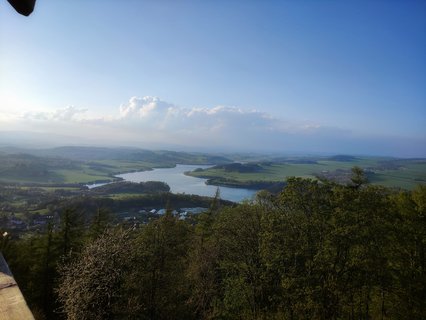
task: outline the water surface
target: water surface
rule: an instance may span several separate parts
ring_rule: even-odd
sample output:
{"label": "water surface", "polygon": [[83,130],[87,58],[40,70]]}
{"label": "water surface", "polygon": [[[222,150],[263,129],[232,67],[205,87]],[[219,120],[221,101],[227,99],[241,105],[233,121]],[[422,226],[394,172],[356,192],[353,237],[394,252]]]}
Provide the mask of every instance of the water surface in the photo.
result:
{"label": "water surface", "polygon": [[[163,181],[169,185],[172,193],[183,193],[214,197],[217,187],[215,186],[205,184],[206,179],[199,178],[185,175],[184,172],[188,171],[192,171],[198,168],[205,168],[212,167],[209,165],[178,165],[173,168],[161,168],[148,171],[134,172],[117,175],[117,177],[123,178],[126,181],[134,182],[159,181]],[[241,188],[220,187],[220,195],[222,199],[238,202],[247,199],[251,199],[256,192],[256,190],[252,190]]]}

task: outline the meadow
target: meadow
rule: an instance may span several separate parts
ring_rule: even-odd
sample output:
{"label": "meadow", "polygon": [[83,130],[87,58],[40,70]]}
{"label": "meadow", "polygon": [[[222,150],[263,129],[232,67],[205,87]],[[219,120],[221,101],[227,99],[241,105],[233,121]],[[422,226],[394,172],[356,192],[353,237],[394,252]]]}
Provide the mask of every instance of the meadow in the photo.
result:
{"label": "meadow", "polygon": [[173,167],[177,164],[210,164],[214,167],[206,169],[200,169],[186,173],[191,176],[208,179],[208,184],[238,187],[250,187],[255,189],[264,182],[273,183],[278,182],[283,183],[289,176],[318,179],[327,179],[343,183],[348,183],[350,176],[350,170],[355,166],[363,168],[371,184],[407,189],[413,189],[417,184],[426,184],[426,159],[404,159],[377,157],[359,157],[342,155],[329,157],[295,157],[259,155],[221,155],[217,155],[168,151],[152,151],[133,149],[121,149],[69,147],[55,149],[37,150],[22,150],[18,153],[0,153],[0,183],[56,188],[78,187],[85,184],[99,182],[110,182],[116,180],[115,176],[121,173],[151,170],[157,168],[164,168]]}
{"label": "meadow", "polygon": [[352,167],[357,166],[364,169],[371,184],[407,189],[413,189],[417,184],[426,184],[426,161],[416,159],[398,160],[378,158],[358,158],[348,161],[316,160],[312,163],[282,162],[260,162],[256,164],[260,167],[252,172],[243,172],[236,170],[230,170],[226,165],[214,167],[189,173],[189,175],[208,179],[213,179],[216,183],[222,181],[224,185],[236,184],[241,183],[242,185],[252,181],[272,181],[277,182],[284,181],[288,178],[293,176],[313,179],[322,178],[347,182],[350,176],[350,171]]}

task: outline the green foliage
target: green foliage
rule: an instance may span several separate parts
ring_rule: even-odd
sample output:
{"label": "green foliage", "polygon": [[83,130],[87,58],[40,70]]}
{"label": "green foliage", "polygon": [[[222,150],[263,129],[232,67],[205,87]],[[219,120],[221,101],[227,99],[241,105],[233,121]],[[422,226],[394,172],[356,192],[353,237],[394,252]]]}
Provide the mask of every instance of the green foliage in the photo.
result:
{"label": "green foliage", "polygon": [[138,307],[136,312],[144,319],[169,319],[172,314],[174,319],[186,319],[190,318],[190,313],[184,302],[189,298],[189,289],[185,274],[186,267],[188,263],[187,256],[189,249],[191,233],[191,227],[170,214],[166,212],[166,215],[146,226],[136,240],[137,246],[135,249],[136,259],[134,263],[140,267],[134,269],[130,277],[129,285],[135,295]]}
{"label": "green foliage", "polygon": [[189,262],[186,274],[191,286],[191,293],[188,302],[193,309],[198,318],[211,318],[215,311],[215,303],[219,292],[220,284],[218,281],[219,277],[219,252],[217,244],[217,240],[214,236],[214,230],[213,225],[220,211],[220,193],[218,188],[208,211],[200,214],[196,218],[196,224],[195,231],[193,235],[192,244],[189,251]]}
{"label": "green foliage", "polygon": [[123,303],[126,303],[127,299],[123,294],[124,275],[131,259],[128,258],[130,254],[127,250],[130,242],[128,233],[121,230],[111,232],[107,232],[85,247],[78,258],[72,260],[68,263],[60,264],[59,271],[61,276],[57,289],[58,298],[62,306],[60,310],[66,314],[67,319],[74,320],[94,320],[113,319],[119,315],[126,314],[126,309],[122,310]]}
{"label": "green foliage", "polygon": [[62,252],[63,255],[67,255],[72,248],[76,249],[82,244],[83,240],[83,224],[84,226],[83,213],[75,208],[68,207],[63,210],[60,216],[60,228],[58,234],[58,240],[59,248]]}
{"label": "green foliage", "polygon": [[90,223],[90,226],[88,231],[88,235],[89,239],[95,239],[99,237],[101,235],[107,230],[111,223],[112,218],[112,214],[110,210],[108,208],[104,207],[97,207],[95,212]]}
{"label": "green foliage", "polygon": [[392,243],[394,276],[397,281],[397,286],[391,296],[392,306],[392,311],[401,317],[405,317],[413,319],[421,319],[424,315],[426,311],[424,300],[426,300],[426,260],[425,256],[426,250],[426,186],[420,186],[410,193],[401,193],[394,197],[394,203],[397,214],[396,215],[397,223],[394,227],[395,231],[395,239]]}
{"label": "green foliage", "polygon": [[170,192],[170,187],[166,183],[158,181],[148,181],[146,182],[135,183],[129,182],[119,182],[111,184],[107,184],[93,189],[94,192],[101,193],[111,194],[122,193],[147,193],[166,192]]}
{"label": "green foliage", "polygon": [[[352,184],[344,185],[326,181],[297,178],[288,179],[285,187],[277,196],[264,191],[251,203],[244,203],[234,207],[223,206],[218,193],[208,211],[190,220],[182,221],[168,210],[165,215],[139,228],[133,228],[124,234],[116,231],[103,234],[104,229],[114,229],[108,219],[109,214],[99,206],[88,205],[88,211],[92,212],[91,226],[82,228],[78,218],[79,206],[69,207],[61,212],[62,221],[57,228],[48,227],[46,234],[17,241],[10,240],[4,247],[6,257],[31,306],[41,309],[48,318],[60,317],[52,311],[61,307],[68,319],[295,319],[423,319],[425,314],[426,286],[425,260],[426,232],[426,188],[422,185],[411,191],[398,191],[366,184],[362,171],[355,170]],[[178,200],[169,195],[169,210]],[[60,276],[56,275],[61,261]],[[57,292],[53,291],[56,282]]]}
{"label": "green foliage", "polygon": [[351,181],[355,188],[358,188],[362,185],[367,183],[368,181],[368,180],[362,168],[361,168],[357,166],[353,167],[351,171],[352,171]]}

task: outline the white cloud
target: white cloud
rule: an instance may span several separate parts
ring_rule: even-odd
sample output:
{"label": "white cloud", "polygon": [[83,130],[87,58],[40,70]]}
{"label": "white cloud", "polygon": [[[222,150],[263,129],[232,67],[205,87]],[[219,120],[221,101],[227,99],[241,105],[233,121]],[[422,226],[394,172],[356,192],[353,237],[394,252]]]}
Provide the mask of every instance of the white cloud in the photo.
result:
{"label": "white cloud", "polygon": [[87,109],[79,109],[73,106],[69,106],[62,109],[58,109],[54,111],[48,111],[30,112],[23,115],[22,117],[27,120],[53,121],[66,121],[66,122],[84,119],[81,115],[85,114],[87,111]]}
{"label": "white cloud", "polygon": [[135,117],[146,118],[155,114],[165,113],[169,108],[173,108],[173,105],[160,100],[159,98],[150,96],[146,96],[141,98],[135,97],[130,98],[129,103],[120,105],[120,118],[126,118]]}
{"label": "white cloud", "polygon": [[212,108],[198,107],[191,108],[181,107],[165,102],[156,97],[147,96],[142,98],[132,97],[129,102],[120,106],[120,115],[117,119],[122,126],[130,125],[142,128],[178,132],[191,132],[197,135],[210,134],[211,132],[220,133],[233,132],[240,135],[245,132],[262,130],[267,131],[273,131],[277,130],[282,131],[286,130],[290,131],[296,129],[286,122],[272,117],[265,113],[254,110],[247,110],[239,107],[217,106]]}
{"label": "white cloud", "polygon": [[[398,146],[389,147],[393,142],[392,137],[382,137],[374,139],[361,138],[351,131],[333,127],[326,127],[312,121],[292,121],[255,110],[229,106],[217,106],[212,108],[200,107],[182,107],[163,101],[156,97],[147,96],[143,97],[131,97],[127,103],[121,105],[115,114],[98,117],[90,116],[86,109],[81,109],[71,106],[54,111],[31,112],[15,119],[15,128],[73,136],[77,136],[85,142],[89,137],[103,144],[107,143],[164,148],[171,146],[183,146],[187,148],[212,148],[216,149],[287,152],[322,152],[375,153],[391,154]],[[9,123],[8,130],[12,126],[10,117],[2,122]],[[403,141],[400,146],[406,148],[407,141]],[[426,150],[420,150],[421,154]]]}
{"label": "white cloud", "polygon": [[52,119],[57,120],[68,121],[76,119],[78,115],[83,114],[88,111],[86,110],[88,109],[79,109],[73,106],[68,106],[67,108],[61,109],[58,110],[53,113]]}
{"label": "white cloud", "polygon": [[268,132],[275,132],[288,133],[304,131],[310,131],[314,128],[319,128],[318,124],[295,123],[272,117],[271,115],[255,110],[249,110],[238,107],[218,106],[210,108],[202,107],[196,107],[190,108],[182,107],[163,101],[157,97],[147,96],[143,97],[131,97],[127,103],[120,105],[118,115],[106,115],[97,118],[88,116],[87,109],[81,109],[71,106],[53,111],[46,111],[26,113],[21,117],[25,121],[49,122],[47,123],[58,122],[74,123],[80,125],[95,126],[109,128],[120,128],[123,132],[144,133],[163,132],[163,135],[169,133],[172,139],[176,134],[189,134],[208,139],[212,139],[211,133],[218,135],[226,135],[229,139],[240,136],[246,136],[251,133]]}

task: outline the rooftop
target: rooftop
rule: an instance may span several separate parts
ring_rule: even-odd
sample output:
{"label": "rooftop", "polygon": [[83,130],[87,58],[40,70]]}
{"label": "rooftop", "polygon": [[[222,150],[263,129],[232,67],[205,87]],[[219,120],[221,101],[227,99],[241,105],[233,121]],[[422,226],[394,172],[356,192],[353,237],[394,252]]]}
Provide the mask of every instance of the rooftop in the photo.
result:
{"label": "rooftop", "polygon": [[0,252],[0,320],[27,320],[34,319],[33,315],[28,307],[24,298],[2,254]]}

